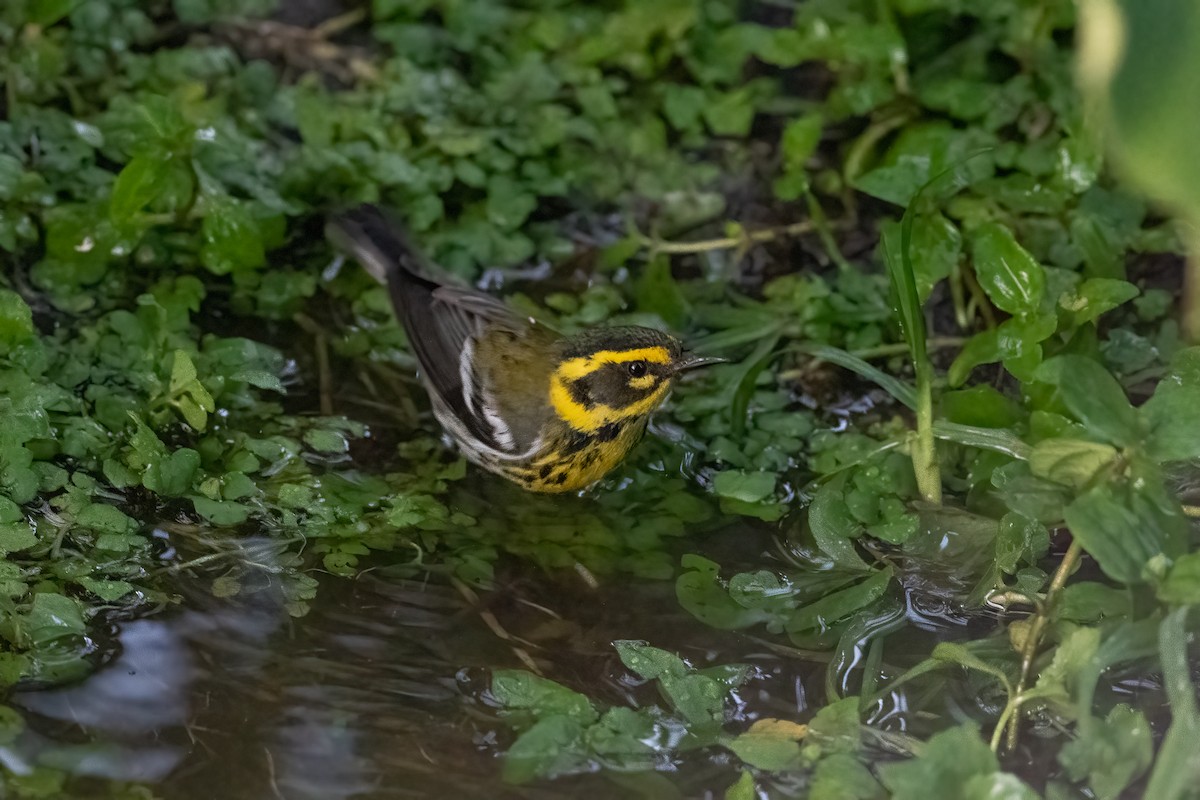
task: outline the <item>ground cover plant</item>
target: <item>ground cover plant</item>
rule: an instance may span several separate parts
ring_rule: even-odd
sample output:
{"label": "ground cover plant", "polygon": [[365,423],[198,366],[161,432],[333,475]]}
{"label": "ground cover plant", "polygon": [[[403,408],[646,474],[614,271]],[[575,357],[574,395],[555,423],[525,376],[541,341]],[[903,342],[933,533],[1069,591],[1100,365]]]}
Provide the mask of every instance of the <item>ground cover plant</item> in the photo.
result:
{"label": "ground cover plant", "polygon": [[[300,627],[326,593],[366,572],[452,584],[484,606],[513,582],[660,591],[690,623],[644,642],[618,633],[586,675],[563,653],[521,642],[451,700],[474,714],[494,781],[521,797],[578,785],[597,795],[858,798],[1186,798],[1198,795],[1193,604],[1199,602],[1200,310],[1184,268],[1200,209],[1186,98],[1200,39],[1200,15],[1162,3],[1068,2],[922,0],[773,2],[488,0],[283,4],[260,0],[15,0],[0,12],[0,551],[0,683],[8,694],[74,684],[104,668],[106,627],[186,607],[185,576],[219,602],[272,593]],[[629,463],[581,498],[533,498],[467,467],[440,439],[384,291],[324,242],[326,212],[364,200],[396,208],[433,259],[566,331],[610,321],[667,326],[726,363],[683,383]],[[47,731],[12,702],[0,714],[4,796],[170,796],[160,785],[100,779],[72,760],[29,755]],[[782,702],[772,670],[806,670],[806,700]]]}

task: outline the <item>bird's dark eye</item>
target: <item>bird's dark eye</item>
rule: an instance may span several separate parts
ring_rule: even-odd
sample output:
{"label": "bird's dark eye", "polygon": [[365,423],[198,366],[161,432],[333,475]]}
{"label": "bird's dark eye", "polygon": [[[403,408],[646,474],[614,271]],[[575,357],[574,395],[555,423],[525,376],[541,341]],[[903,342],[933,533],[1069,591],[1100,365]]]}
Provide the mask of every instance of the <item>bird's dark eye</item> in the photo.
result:
{"label": "bird's dark eye", "polygon": [[634,361],[629,363],[628,370],[631,376],[636,377],[644,377],[647,373],[647,364],[643,361]]}

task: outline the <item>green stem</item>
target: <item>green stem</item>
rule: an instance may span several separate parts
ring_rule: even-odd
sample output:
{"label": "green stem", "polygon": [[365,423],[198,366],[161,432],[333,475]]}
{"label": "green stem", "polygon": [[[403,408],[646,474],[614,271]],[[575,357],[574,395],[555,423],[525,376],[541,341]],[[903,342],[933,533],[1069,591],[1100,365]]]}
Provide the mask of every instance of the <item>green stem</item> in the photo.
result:
{"label": "green stem", "polygon": [[692,254],[716,250],[746,247],[752,244],[767,242],[783,237],[799,235],[813,230],[813,222],[805,220],[782,227],[755,231],[746,231],[741,236],[729,237],[692,242],[669,242],[645,235],[639,235],[640,242],[653,253],[676,254]]}
{"label": "green stem", "polygon": [[1023,702],[1023,696],[1029,684],[1033,663],[1038,651],[1042,637],[1058,596],[1082,555],[1082,546],[1078,540],[1073,540],[1054,575],[1038,613],[1032,619],[1029,630],[1022,645],[1022,659],[1021,672],[1015,692],[1009,703],[1013,706],[1013,712],[1008,720],[1007,731],[1007,750],[1011,752],[1016,749],[1020,715],[1016,713]]}
{"label": "green stem", "polygon": [[916,418],[917,428],[912,450],[912,457],[918,488],[924,500],[930,503],[940,505],[942,501],[942,486],[933,427],[934,417],[932,391],[932,369],[928,359],[924,358],[916,362],[916,381],[917,399]]}

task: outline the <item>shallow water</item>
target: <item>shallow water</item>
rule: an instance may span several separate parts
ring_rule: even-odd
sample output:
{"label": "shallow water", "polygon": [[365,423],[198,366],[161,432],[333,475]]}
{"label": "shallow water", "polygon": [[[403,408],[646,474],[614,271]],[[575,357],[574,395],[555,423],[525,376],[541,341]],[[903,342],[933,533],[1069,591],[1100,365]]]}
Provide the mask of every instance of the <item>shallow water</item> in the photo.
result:
{"label": "shallow water", "polygon": [[[653,689],[630,682],[610,643],[616,639],[644,639],[702,666],[738,661],[755,666],[755,676],[733,697],[736,717],[747,722],[764,715],[804,721],[826,701],[827,655],[791,650],[761,631],[719,632],[706,627],[678,606],[672,582],[611,577],[595,587],[570,570],[552,576],[526,564],[507,563],[498,575],[497,590],[479,594],[439,576],[401,577],[383,559],[354,580],[325,576],[310,614],[293,620],[271,578],[233,598],[217,599],[210,592],[213,575],[181,574],[176,589],[184,598],[180,606],[138,619],[116,621],[96,640],[104,661],[94,674],[75,686],[16,693],[11,702],[29,716],[29,730],[4,753],[10,765],[46,763],[83,775],[148,783],[166,800],[285,798],[289,800],[450,796],[502,798],[629,797],[631,791],[599,773],[528,786],[506,787],[500,779],[500,755],[513,737],[486,701],[488,669],[537,667],[543,674],[605,703],[654,703]],[[967,620],[955,616],[945,601],[909,595],[889,624],[888,673],[927,654],[933,639],[966,634]],[[710,749],[663,764],[683,797],[720,796],[735,773],[727,753]],[[767,531],[738,521],[715,534],[680,544],[684,552],[702,552],[729,563],[736,552],[745,560],[769,548]],[[931,726],[926,715],[911,713],[910,700],[900,691],[884,697],[868,715],[873,724],[889,730],[922,733]],[[855,647],[847,664],[834,665],[840,690],[852,693],[860,683],[863,650]],[[967,704],[971,698],[948,696],[943,702]]]}

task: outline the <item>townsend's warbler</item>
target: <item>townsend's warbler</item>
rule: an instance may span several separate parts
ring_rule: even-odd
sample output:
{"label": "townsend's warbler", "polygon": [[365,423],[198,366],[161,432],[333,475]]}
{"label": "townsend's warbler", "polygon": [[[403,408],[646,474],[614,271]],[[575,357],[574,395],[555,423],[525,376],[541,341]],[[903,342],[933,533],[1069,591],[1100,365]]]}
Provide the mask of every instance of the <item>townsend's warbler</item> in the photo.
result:
{"label": "townsend's warbler", "polygon": [[386,286],[417,360],[437,418],[470,461],[538,493],[584,489],[610,471],[642,437],[649,415],[666,399],[675,377],[683,370],[722,360],[696,357],[684,351],[678,339],[648,327],[601,327],[563,338],[529,317],[521,317],[496,298],[440,278],[396,226],[374,207],[364,206],[331,219],[329,235]]}

